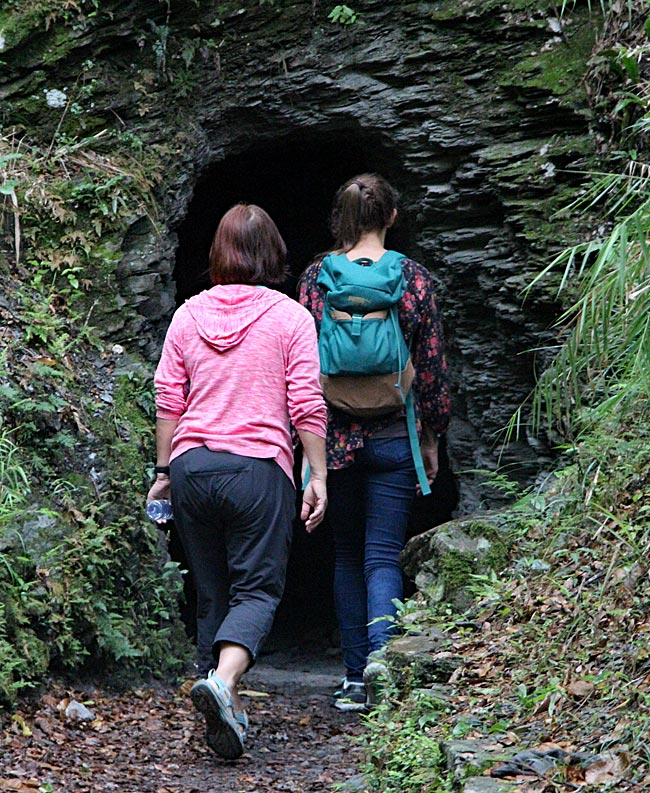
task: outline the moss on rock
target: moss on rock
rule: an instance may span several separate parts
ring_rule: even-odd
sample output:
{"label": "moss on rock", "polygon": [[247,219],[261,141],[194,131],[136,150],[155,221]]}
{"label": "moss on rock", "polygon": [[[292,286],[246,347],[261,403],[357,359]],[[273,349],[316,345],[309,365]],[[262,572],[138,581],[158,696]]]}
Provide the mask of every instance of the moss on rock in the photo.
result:
{"label": "moss on rock", "polygon": [[470,589],[476,575],[484,575],[502,569],[507,562],[512,541],[513,520],[508,513],[491,513],[453,521],[434,528],[412,539],[403,552],[402,561],[406,573],[414,579],[417,587],[433,603],[448,602],[461,611],[468,607],[473,599]]}
{"label": "moss on rock", "polygon": [[501,86],[518,87],[524,89],[537,89],[549,92],[555,96],[574,99],[584,97],[584,88],[583,81],[589,59],[595,43],[595,30],[587,11],[576,12],[561,20],[556,21],[563,34],[554,36],[550,30],[548,42],[538,51],[533,52],[498,80]]}

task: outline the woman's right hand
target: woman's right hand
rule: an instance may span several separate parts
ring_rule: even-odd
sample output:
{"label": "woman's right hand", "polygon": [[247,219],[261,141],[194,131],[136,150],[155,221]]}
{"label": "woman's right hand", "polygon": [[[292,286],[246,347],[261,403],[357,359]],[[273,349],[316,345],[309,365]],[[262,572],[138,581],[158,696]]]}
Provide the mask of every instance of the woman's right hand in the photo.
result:
{"label": "woman's right hand", "polygon": [[312,533],[315,529],[323,520],[327,507],[327,496],[326,481],[318,477],[312,475],[308,484],[303,493],[303,498],[300,518],[305,522],[305,526],[308,533]]}

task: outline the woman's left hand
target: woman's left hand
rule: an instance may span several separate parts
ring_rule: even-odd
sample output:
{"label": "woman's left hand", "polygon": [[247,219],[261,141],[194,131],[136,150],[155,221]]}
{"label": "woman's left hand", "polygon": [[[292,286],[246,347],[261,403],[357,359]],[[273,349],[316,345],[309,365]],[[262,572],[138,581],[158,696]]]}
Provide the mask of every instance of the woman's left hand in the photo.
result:
{"label": "woman's left hand", "polygon": [[[425,430],[423,433],[422,441],[420,446],[424,468],[428,483],[431,485],[435,480],[437,476],[439,466],[438,457],[438,438],[435,433],[431,433]],[[417,490],[418,494],[421,494],[421,489],[418,483]]]}
{"label": "woman's left hand", "polygon": [[170,481],[169,477],[159,476],[153,483],[147,495],[146,502],[147,504],[153,500],[166,499],[170,499]]}

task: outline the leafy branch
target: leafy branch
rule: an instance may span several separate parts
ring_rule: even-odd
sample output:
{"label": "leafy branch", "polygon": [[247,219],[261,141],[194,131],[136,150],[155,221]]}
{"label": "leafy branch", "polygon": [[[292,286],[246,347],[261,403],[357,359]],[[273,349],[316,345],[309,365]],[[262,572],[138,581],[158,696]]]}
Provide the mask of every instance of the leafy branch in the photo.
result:
{"label": "leafy branch", "polygon": [[[16,262],[19,263],[21,250],[20,243],[21,239],[20,216],[18,201],[16,190],[20,183],[18,179],[12,178],[14,168],[16,161],[22,158],[22,154],[15,152],[2,155],[0,155],[0,179],[2,179],[2,183],[0,183],[0,194],[9,199],[11,203],[14,222],[14,242],[16,258]],[[3,213],[0,210],[0,219]]]}
{"label": "leafy branch", "polygon": [[334,24],[347,25],[353,24],[359,21],[359,15],[353,9],[346,5],[336,5],[328,15],[328,19]]}

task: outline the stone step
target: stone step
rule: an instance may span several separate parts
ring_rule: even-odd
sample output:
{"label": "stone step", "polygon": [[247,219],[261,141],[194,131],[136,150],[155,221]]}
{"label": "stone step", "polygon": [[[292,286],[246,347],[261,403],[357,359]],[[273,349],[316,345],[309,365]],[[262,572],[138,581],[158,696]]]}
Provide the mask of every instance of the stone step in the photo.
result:
{"label": "stone step", "polygon": [[462,793],[515,793],[523,788],[520,783],[504,781],[483,776],[481,777],[473,777],[466,780],[463,784]]}
{"label": "stone step", "polygon": [[492,742],[476,739],[454,739],[442,741],[440,745],[447,769],[456,781],[460,783],[469,778],[482,773],[493,766],[508,759],[513,755],[514,751],[506,749]]}
{"label": "stone step", "polygon": [[438,683],[446,683],[454,671],[463,664],[463,657],[450,651],[451,643],[441,632],[432,630],[427,634],[403,637],[393,641],[387,646],[386,657],[391,669],[396,676],[399,682],[401,678],[408,679],[410,685]]}

